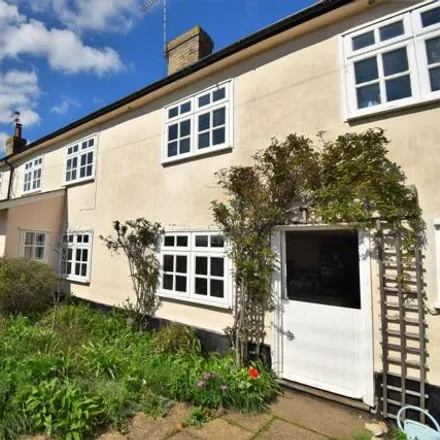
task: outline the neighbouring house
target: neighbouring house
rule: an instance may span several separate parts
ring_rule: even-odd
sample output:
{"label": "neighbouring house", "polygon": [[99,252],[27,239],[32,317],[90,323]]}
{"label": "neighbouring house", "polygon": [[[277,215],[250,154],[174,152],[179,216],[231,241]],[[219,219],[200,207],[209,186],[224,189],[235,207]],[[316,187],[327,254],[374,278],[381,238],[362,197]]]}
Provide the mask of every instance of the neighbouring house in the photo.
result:
{"label": "neighbouring house", "polygon": [[271,351],[272,365],[280,379],[332,395],[345,397],[344,401],[392,414],[405,402],[425,406],[436,416],[440,416],[440,309],[440,193],[439,188],[440,150],[440,1],[327,0],[315,4],[212,54],[213,42],[204,30],[197,26],[167,45],[169,73],[165,78],[27,145],[17,123],[15,135],[8,140],[6,157],[0,160],[0,254],[46,261],[60,272],[60,249],[67,248],[67,261],[62,271],[71,292],[78,297],[106,305],[120,305],[131,293],[127,263],[123,256],[112,256],[97,237],[110,234],[112,221],[142,217],[162,223],[166,229],[161,256],[163,271],[159,293],[163,300],[157,317],[186,324],[220,335],[231,322],[232,287],[230,263],[224,252],[224,240],[213,222],[210,201],[223,197],[213,175],[220,168],[250,163],[252,155],[268,145],[272,136],[282,139],[294,131],[312,137],[322,130],[329,139],[349,131],[360,131],[379,126],[386,130],[391,158],[403,167],[410,184],[416,187],[427,228],[427,245],[423,252],[423,285],[416,285],[416,301],[399,302],[399,288],[384,288],[384,268],[369,256],[370,234],[334,226],[291,225],[277,229],[273,242],[281,257],[281,272],[273,275],[279,306],[271,318],[267,341]]}

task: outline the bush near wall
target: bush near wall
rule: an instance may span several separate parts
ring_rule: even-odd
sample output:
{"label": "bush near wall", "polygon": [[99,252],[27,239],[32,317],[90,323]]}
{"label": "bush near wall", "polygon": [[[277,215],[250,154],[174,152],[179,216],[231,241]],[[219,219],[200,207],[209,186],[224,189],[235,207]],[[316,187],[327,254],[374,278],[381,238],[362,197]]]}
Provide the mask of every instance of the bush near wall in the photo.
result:
{"label": "bush near wall", "polygon": [[53,301],[53,296],[57,286],[57,281],[52,269],[49,265],[43,263],[30,260],[13,258],[0,258],[0,314],[6,315],[17,314],[25,314],[23,315],[37,314],[46,311],[51,305]]}

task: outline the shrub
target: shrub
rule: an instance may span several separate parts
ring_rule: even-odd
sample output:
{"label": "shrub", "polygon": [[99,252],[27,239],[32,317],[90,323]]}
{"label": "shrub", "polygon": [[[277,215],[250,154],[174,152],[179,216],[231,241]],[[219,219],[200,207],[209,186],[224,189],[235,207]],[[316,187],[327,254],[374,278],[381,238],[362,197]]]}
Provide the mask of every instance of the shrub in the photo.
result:
{"label": "shrub", "polygon": [[22,259],[4,258],[0,258],[0,314],[21,314],[28,315],[37,314],[45,311],[49,308],[53,301],[53,296],[57,286],[57,281],[50,266],[36,261]]}
{"label": "shrub", "polygon": [[169,353],[167,354],[175,353],[187,353],[200,354],[201,350],[200,340],[196,335],[193,329],[187,326],[176,324],[170,324],[161,328],[153,337],[151,343],[151,349],[157,353]]}

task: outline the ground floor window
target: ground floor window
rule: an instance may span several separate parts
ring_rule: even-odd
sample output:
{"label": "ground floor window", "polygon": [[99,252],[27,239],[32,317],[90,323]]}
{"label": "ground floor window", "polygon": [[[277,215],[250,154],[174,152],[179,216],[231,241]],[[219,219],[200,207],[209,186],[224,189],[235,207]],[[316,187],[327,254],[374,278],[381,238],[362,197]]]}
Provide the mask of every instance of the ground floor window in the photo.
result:
{"label": "ground floor window", "polygon": [[292,231],[286,232],[286,268],[287,296],[289,300],[317,303],[321,304],[360,309],[359,256],[358,231],[342,230],[316,230],[314,231]]}
{"label": "ground floor window", "polygon": [[47,235],[49,235],[45,232],[35,231],[22,230],[21,240],[20,257],[32,260],[41,261],[45,261],[46,257]]}
{"label": "ground floor window", "polygon": [[69,231],[63,234],[62,243],[61,266],[62,276],[69,280],[80,282],[90,282],[91,253],[92,247],[92,231]]}
{"label": "ground floor window", "polygon": [[219,232],[205,231],[199,232],[169,232],[165,234],[161,249],[161,264],[162,268],[160,294],[161,296],[222,307],[230,307],[230,276],[229,261],[226,254],[224,237]]}

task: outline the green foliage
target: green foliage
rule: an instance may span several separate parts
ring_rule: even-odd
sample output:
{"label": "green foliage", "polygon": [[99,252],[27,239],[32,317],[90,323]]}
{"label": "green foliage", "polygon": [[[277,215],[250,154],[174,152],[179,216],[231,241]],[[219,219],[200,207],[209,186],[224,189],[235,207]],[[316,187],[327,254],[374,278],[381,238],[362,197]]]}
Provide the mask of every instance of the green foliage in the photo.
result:
{"label": "green foliage", "polygon": [[193,328],[179,324],[171,324],[163,327],[155,333],[151,342],[152,349],[157,353],[172,353],[174,354],[184,352],[188,353],[199,354],[201,351],[200,341],[195,334]]}
{"label": "green foliage", "polygon": [[186,419],[181,422],[184,427],[192,426],[201,427],[205,423],[211,420],[213,415],[211,410],[207,408],[202,407],[194,407],[191,411],[189,415]]}
{"label": "green foliage", "polygon": [[0,258],[0,314],[8,315],[11,314],[21,314],[28,315],[41,313],[49,308],[53,300],[53,296],[57,286],[57,282],[52,270],[48,265],[31,260],[10,258]]}
{"label": "green foliage", "polygon": [[319,148],[309,139],[296,134],[290,135],[282,142],[273,139],[269,147],[255,155],[253,166],[233,166],[216,173],[218,183],[225,193],[225,201],[212,201],[214,219],[230,242],[230,256],[234,263],[235,301],[233,309],[234,321],[232,327],[227,330],[236,353],[236,362],[244,366],[248,359],[248,342],[256,342],[257,354],[265,336],[265,314],[272,309],[272,273],[277,264],[276,258],[271,249],[271,234],[275,226],[298,222],[310,222],[334,224],[348,223],[356,227],[375,229],[377,220],[390,223],[404,233],[406,247],[409,251],[418,239],[423,242],[424,225],[415,193],[406,185],[406,178],[400,167],[388,158],[386,146],[388,142],[382,129],[370,129],[363,133],[348,133],[340,136],[334,141],[327,141]]}
{"label": "green foliage", "polygon": [[[58,307],[58,323],[52,332],[52,309],[39,319],[20,316],[11,316],[3,320],[0,342],[0,439],[15,439],[22,435],[44,433],[56,438],[86,438],[107,424],[123,431],[131,416],[140,410],[159,418],[167,414],[171,401],[188,402],[200,407],[214,409],[220,406],[251,411],[264,409],[269,401],[275,398],[279,390],[273,375],[256,364],[261,374],[257,380],[251,379],[248,371],[237,367],[232,356],[221,357],[215,354],[207,357],[201,354],[199,341],[190,328],[172,325],[152,334],[140,331],[120,312],[111,313],[93,309],[85,305],[63,304]],[[207,385],[199,387],[200,381]]]}
{"label": "green foliage", "polygon": [[113,222],[113,228],[116,234],[114,238],[110,236],[106,237],[100,236],[107,248],[116,253],[122,250],[127,257],[133,288],[136,296],[136,300],[134,304],[129,300],[127,300],[126,309],[133,317],[138,324],[144,324],[149,316],[153,316],[159,306],[159,302],[156,292],[159,282],[159,276],[160,266],[157,256],[163,231],[162,226],[158,223],[153,223],[143,218],[138,218],[135,220],[130,220],[123,223],[116,221]]}

